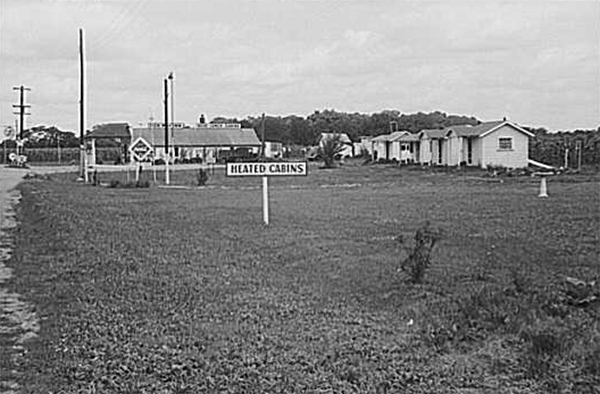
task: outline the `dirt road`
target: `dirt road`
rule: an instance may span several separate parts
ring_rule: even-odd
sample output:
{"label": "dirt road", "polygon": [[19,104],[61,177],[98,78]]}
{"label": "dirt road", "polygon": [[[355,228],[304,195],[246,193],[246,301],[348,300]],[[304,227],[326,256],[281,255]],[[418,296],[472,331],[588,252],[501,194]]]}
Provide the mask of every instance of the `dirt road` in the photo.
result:
{"label": "dirt road", "polygon": [[24,353],[24,343],[37,335],[39,328],[39,320],[35,313],[35,308],[17,292],[9,291],[7,285],[13,275],[13,270],[6,265],[12,254],[14,241],[9,230],[16,227],[17,223],[14,214],[14,205],[20,200],[20,194],[15,188],[27,173],[46,173],[69,172],[77,169],[70,167],[35,167],[31,169],[20,169],[0,167],[0,355],[0,394],[10,394],[19,392],[19,386],[17,382],[20,371],[18,369],[19,359]]}

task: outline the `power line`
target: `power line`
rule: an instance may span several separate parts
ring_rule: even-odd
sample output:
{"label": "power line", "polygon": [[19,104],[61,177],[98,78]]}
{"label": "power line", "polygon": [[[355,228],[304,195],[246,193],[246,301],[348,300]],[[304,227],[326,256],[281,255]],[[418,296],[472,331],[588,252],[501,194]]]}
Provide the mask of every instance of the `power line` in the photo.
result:
{"label": "power line", "polygon": [[102,36],[96,39],[91,45],[97,50],[101,49],[111,42],[112,40],[126,28],[131,27],[131,24],[139,17],[142,12],[142,10],[147,4],[145,0],[139,0],[135,3],[133,3],[120,14],[112,23]]}

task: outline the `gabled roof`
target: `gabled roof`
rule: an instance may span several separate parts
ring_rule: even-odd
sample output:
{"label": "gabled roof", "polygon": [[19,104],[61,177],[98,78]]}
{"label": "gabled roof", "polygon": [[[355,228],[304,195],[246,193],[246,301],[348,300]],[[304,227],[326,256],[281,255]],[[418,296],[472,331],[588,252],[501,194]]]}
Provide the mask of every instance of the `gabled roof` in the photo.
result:
{"label": "gabled roof", "polygon": [[403,142],[415,142],[419,140],[420,139],[418,134],[409,133],[402,136],[398,139],[398,141]]}
{"label": "gabled roof", "polygon": [[483,137],[488,134],[505,125],[509,126],[520,132],[521,132],[531,137],[535,136],[528,131],[523,129],[517,125],[511,122],[504,120],[500,120],[496,121],[484,122],[474,126],[466,125],[460,125],[447,127],[446,130],[454,132],[457,136],[462,137]]}
{"label": "gabled roof", "polygon": [[388,134],[384,134],[372,138],[371,141],[372,142],[383,142],[388,141],[389,137],[389,135]]}
{"label": "gabled roof", "polygon": [[130,127],[128,123],[108,123],[94,126],[92,130],[85,135],[86,139],[113,138],[121,138],[126,139],[131,137]]}
{"label": "gabled roof", "polygon": [[418,134],[419,138],[423,138],[424,136],[430,139],[440,139],[445,138],[447,134],[447,130],[443,129],[424,129]]}
{"label": "gabled roof", "polygon": [[[234,146],[262,146],[253,128],[220,128],[197,127],[193,128],[174,128],[172,146],[203,147]],[[135,139],[139,136],[143,137],[149,143],[159,147],[164,145],[164,128],[145,128],[136,128],[132,130],[132,135]]]}
{"label": "gabled roof", "polygon": [[408,135],[412,134],[411,133],[407,131],[396,131],[392,133],[380,135],[372,139],[372,142],[392,142],[400,140],[403,136]]}
{"label": "gabled roof", "polygon": [[397,131],[390,134],[389,133],[389,137],[388,141],[392,142],[397,141],[398,141],[402,138],[407,135],[410,135],[411,133],[407,131]]}

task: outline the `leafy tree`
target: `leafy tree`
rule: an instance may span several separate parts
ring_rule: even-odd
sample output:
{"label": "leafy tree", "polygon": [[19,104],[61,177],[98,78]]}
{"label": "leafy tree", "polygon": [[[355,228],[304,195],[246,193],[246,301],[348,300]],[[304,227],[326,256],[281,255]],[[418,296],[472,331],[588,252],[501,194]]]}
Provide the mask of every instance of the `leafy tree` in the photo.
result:
{"label": "leafy tree", "polygon": [[313,145],[316,140],[318,135],[310,125],[308,120],[298,116],[289,116],[285,118],[287,126],[289,127],[289,142],[292,144],[302,145],[304,146]]}

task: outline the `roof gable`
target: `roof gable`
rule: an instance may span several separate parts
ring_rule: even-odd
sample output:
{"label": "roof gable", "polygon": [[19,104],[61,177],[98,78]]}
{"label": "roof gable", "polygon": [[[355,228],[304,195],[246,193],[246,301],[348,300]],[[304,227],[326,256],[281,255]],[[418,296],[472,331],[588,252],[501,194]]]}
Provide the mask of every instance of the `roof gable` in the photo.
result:
{"label": "roof gable", "polygon": [[520,132],[521,132],[533,138],[533,134],[521,128],[515,124],[505,120],[496,121],[484,122],[474,126],[468,125],[459,125],[447,127],[446,130],[454,132],[457,136],[462,137],[483,137],[504,126],[509,126]]}
{"label": "roof gable", "polygon": [[121,138],[125,139],[131,137],[130,127],[128,123],[108,123],[94,126],[92,130],[85,135],[86,139],[113,138]]}
{"label": "roof gable", "polygon": [[423,138],[426,137],[430,139],[440,139],[445,138],[447,134],[447,130],[443,129],[424,129],[418,134],[419,138]]}
{"label": "roof gable", "polygon": [[488,130],[480,135],[480,137],[483,137],[487,135],[504,126],[508,126],[528,136],[528,137],[532,137],[536,136],[532,133],[526,130],[511,122],[507,121],[503,121],[498,125]]}
{"label": "roof gable", "polygon": [[398,141],[403,137],[411,134],[410,132],[406,131],[402,130],[404,131],[397,131],[390,134],[389,135],[389,141],[391,142]]}
{"label": "roof gable", "polygon": [[[208,147],[227,146],[260,146],[261,144],[253,128],[228,128],[224,127],[220,128],[200,127],[190,128],[173,129],[173,146],[204,146]],[[137,128],[132,131],[133,138],[140,136],[155,146],[160,146],[164,145],[165,137],[163,128]]]}

